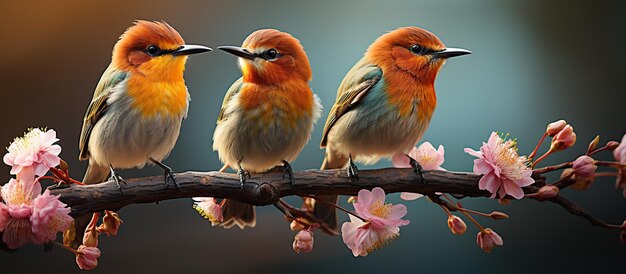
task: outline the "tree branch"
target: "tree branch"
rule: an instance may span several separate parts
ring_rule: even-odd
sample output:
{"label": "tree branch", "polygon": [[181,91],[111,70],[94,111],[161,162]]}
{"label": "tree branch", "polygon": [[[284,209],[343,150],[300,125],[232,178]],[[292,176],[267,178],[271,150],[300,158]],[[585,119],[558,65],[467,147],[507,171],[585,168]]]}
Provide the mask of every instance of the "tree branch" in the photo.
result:
{"label": "tree branch", "polygon": [[[359,172],[359,180],[353,183],[344,170],[307,170],[294,172],[295,182],[292,186],[283,175],[282,170],[278,169],[268,173],[254,174],[246,182],[242,189],[238,175],[214,171],[208,172],[187,172],[175,174],[180,186],[180,190],[171,185],[166,185],[162,176],[126,179],[128,183],[122,186],[121,193],[114,181],[93,185],[72,185],[66,188],[51,190],[52,194],[61,195],[60,200],[72,208],[71,216],[76,216],[106,210],[117,210],[130,204],[151,203],[172,199],[198,197],[210,197],[234,199],[257,206],[271,205],[279,201],[281,197],[301,195],[356,195],[360,189],[383,188],[386,193],[405,192],[420,193],[430,197],[437,197],[436,193],[449,193],[457,198],[470,197],[489,197],[491,193],[477,188],[480,176],[469,173],[438,171],[424,171],[426,182],[419,183],[413,169],[400,169],[388,168],[373,170],[363,170]],[[561,196],[547,201],[558,204],[575,215],[584,217],[594,225],[605,227],[614,227],[597,219],[580,207]],[[531,186],[523,189],[527,193],[537,192],[538,186]],[[454,210],[454,205],[446,205],[450,208]],[[544,185],[542,180],[536,185]]]}

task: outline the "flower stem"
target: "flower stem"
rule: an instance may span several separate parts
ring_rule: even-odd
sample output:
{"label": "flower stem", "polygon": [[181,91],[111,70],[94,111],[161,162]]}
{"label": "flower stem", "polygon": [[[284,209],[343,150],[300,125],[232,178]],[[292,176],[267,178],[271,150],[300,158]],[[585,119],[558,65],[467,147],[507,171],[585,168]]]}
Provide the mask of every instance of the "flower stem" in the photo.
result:
{"label": "flower stem", "polygon": [[534,168],[535,165],[546,158],[548,156],[554,152],[553,150],[550,150],[548,151],[537,159],[537,160],[532,162],[531,168]]}
{"label": "flower stem", "polygon": [[599,173],[595,173],[594,176],[599,177],[607,177],[616,176],[620,175],[616,172],[597,172]]}
{"label": "flower stem", "polygon": [[529,156],[530,159],[534,158],[540,147],[540,146],[544,140],[547,136],[547,132],[544,132],[543,136],[541,138],[537,144],[535,148],[531,154]]}
{"label": "flower stem", "polygon": [[351,211],[344,208],[334,203],[331,203],[327,201],[321,199],[317,199],[315,196],[311,196],[305,195],[301,197],[305,197],[315,199],[316,202],[320,202],[333,207],[358,218],[364,222],[368,222],[368,220]]}
{"label": "flower stem", "polygon": [[618,168],[626,168],[626,164],[622,164],[618,162],[604,161],[596,161],[595,164],[599,166],[608,166]]}
{"label": "flower stem", "polygon": [[535,174],[540,174],[566,168],[570,168],[573,166],[573,162],[567,162],[557,165],[549,166],[542,168],[534,169],[533,172]]}
{"label": "flower stem", "polygon": [[70,247],[64,245],[56,241],[53,241],[53,243],[68,251],[69,251],[75,254],[78,254],[77,250],[74,249]]}
{"label": "flower stem", "polygon": [[[486,230],[485,229],[479,222],[465,211],[460,202],[459,203],[458,201],[457,206],[461,212],[463,214],[468,218],[482,231]],[[454,201],[445,194],[443,194],[444,198],[445,198],[452,204],[454,204]]]}

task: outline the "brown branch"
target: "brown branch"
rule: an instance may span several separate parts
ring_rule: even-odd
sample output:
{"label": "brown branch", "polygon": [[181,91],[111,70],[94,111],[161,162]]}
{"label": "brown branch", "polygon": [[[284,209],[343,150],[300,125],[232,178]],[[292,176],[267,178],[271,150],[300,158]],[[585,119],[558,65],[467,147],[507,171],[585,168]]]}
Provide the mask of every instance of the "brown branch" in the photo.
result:
{"label": "brown branch", "polygon": [[[470,197],[489,197],[491,193],[477,188],[480,176],[468,173],[440,171],[425,171],[426,182],[419,183],[413,169],[398,169],[388,168],[373,170],[363,170],[359,172],[359,179],[356,183],[351,181],[344,170],[310,170],[294,172],[295,182],[292,186],[279,170],[260,174],[254,174],[246,182],[242,189],[237,175],[213,171],[209,172],[187,172],[175,174],[180,186],[180,190],[172,185],[166,186],[163,176],[127,179],[127,184],[122,186],[121,193],[114,182],[110,181],[100,184],[83,186],[75,185],[65,188],[52,190],[52,194],[61,195],[61,200],[72,208],[71,215],[76,216],[106,210],[117,210],[130,204],[151,203],[172,199],[198,197],[210,197],[234,199],[258,206],[271,205],[279,201],[281,197],[300,195],[356,195],[360,189],[383,188],[386,193],[405,192],[421,193],[432,198],[439,192],[451,194],[457,198]],[[573,214],[584,217],[593,224],[608,227],[613,227],[597,219],[577,205],[560,196],[549,201],[559,204]],[[527,193],[537,192],[538,186],[531,186],[523,189]],[[434,199],[454,211],[456,206]],[[536,185],[543,185],[542,178]],[[289,211],[298,215],[302,212]]]}

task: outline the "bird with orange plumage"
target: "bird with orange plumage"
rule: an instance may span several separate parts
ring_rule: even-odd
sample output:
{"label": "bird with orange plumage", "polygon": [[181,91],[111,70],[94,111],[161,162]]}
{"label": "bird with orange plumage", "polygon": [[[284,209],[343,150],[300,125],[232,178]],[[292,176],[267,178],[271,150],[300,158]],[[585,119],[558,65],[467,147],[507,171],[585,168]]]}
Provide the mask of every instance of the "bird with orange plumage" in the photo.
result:
{"label": "bird with orange plumage", "polygon": [[[348,174],[353,180],[358,180],[358,169],[352,160],[372,165],[382,158],[388,158],[398,154],[405,154],[418,143],[428,126],[436,106],[436,95],[434,85],[437,74],[448,58],[470,54],[468,50],[446,47],[437,36],[426,30],[415,27],[402,27],[381,36],[371,44],[364,55],[345,76],[338,90],[336,101],[331,109],[325,125],[320,146],[327,150],[321,169],[330,169],[347,168]],[[338,230],[335,208],[327,203],[316,202],[312,200],[314,216],[324,221],[325,226],[333,230]],[[421,168],[414,159],[409,159],[419,178],[423,180]],[[331,203],[336,203],[338,196],[319,196],[315,199],[323,199]]]}
{"label": "bird with orange plumage", "polygon": [[[183,119],[187,116],[189,96],[183,75],[188,55],[211,51],[208,47],[197,45],[187,45],[180,34],[166,22],[157,22],[137,20],[134,25],[128,28],[120,37],[113,49],[111,62],[100,78],[91,101],[85,114],[79,142],[80,160],[89,160],[89,164],[83,180],[85,184],[95,184],[105,181],[110,175],[122,192],[123,179],[115,174],[114,169],[140,168],[149,163],[156,164],[165,170],[165,182],[172,181],[178,186],[172,170],[161,162],[172,150],[177,140]],[[80,236],[90,216],[76,219],[77,234],[76,240],[81,241]]]}
{"label": "bird with orange plumage", "polygon": [[[239,57],[238,62],[242,72],[242,77],[235,81],[226,93],[213,137],[213,149],[218,152],[220,160],[225,164],[222,171],[230,167],[237,170],[243,187],[247,176],[251,173],[264,172],[279,165],[293,184],[293,177],[290,162],[294,161],[305,145],[310,139],[314,124],[319,119],[321,108],[320,100],[312,91],[309,85],[312,75],[308,58],[300,42],[290,34],[272,29],[262,29],[254,32],[245,39],[241,47],[235,46],[222,46],[217,48]],[[248,226],[254,227],[256,223],[255,211],[253,206],[233,200],[225,200],[222,204],[223,219],[222,226],[228,228],[236,225],[241,228]]]}

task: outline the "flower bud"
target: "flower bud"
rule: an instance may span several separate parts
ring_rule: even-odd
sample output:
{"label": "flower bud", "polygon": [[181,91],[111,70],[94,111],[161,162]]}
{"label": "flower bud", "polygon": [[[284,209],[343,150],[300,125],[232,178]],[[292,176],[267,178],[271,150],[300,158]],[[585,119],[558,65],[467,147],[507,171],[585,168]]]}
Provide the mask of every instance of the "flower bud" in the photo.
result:
{"label": "flower bud", "polygon": [[607,149],[611,150],[615,150],[620,144],[619,142],[615,141],[608,141],[606,145]]}
{"label": "flower bud", "polygon": [[119,227],[123,222],[117,213],[112,211],[106,211],[106,215],[103,218],[103,223],[97,228],[98,232],[103,233],[110,236],[111,235],[117,235],[119,228]]}
{"label": "flower bud", "polygon": [[588,146],[587,155],[591,154],[591,152],[592,152],[596,149],[598,144],[600,140],[600,136],[598,134],[590,143]]}
{"label": "flower bud", "polygon": [[449,215],[447,223],[449,228],[453,234],[458,235],[462,235],[466,232],[467,228],[466,224],[464,222],[460,217],[452,215]]}
{"label": "flower bud", "polygon": [[313,245],[314,240],[312,231],[307,230],[300,230],[295,236],[293,244],[293,249],[296,253],[305,252],[303,253],[308,253],[312,251]]}
{"label": "flower bud", "polygon": [[494,211],[489,214],[489,215],[492,219],[497,220],[503,219],[507,219],[510,217],[506,214],[501,212],[495,211]]}
{"label": "flower bud", "polygon": [[489,228],[486,228],[478,233],[477,236],[477,244],[484,252],[489,253],[490,253],[492,249],[496,246],[501,246],[503,245],[503,241],[501,237],[495,232]]}
{"label": "flower bud", "polygon": [[578,157],[573,163],[574,175],[578,178],[589,178],[594,176],[595,170],[598,168],[595,164],[595,160],[587,155],[585,155]]}
{"label": "flower bud", "polygon": [[553,185],[546,185],[542,187],[537,191],[537,195],[533,197],[538,200],[544,200],[551,199],[557,196],[558,192],[559,192],[559,188]]}
{"label": "flower bud", "polygon": [[564,120],[559,120],[549,124],[547,127],[546,132],[548,135],[548,136],[552,137],[562,130],[567,124],[568,123]]}
{"label": "flower bud", "polygon": [[568,148],[574,145],[576,141],[576,135],[573,130],[573,127],[569,125],[568,124],[565,128],[556,134],[553,139],[551,145],[550,151],[560,151]]}
{"label": "flower bud", "polygon": [[98,266],[98,259],[101,254],[100,250],[96,247],[89,247],[82,245],[80,245],[76,253],[76,262],[80,269],[87,270],[91,270]]}

